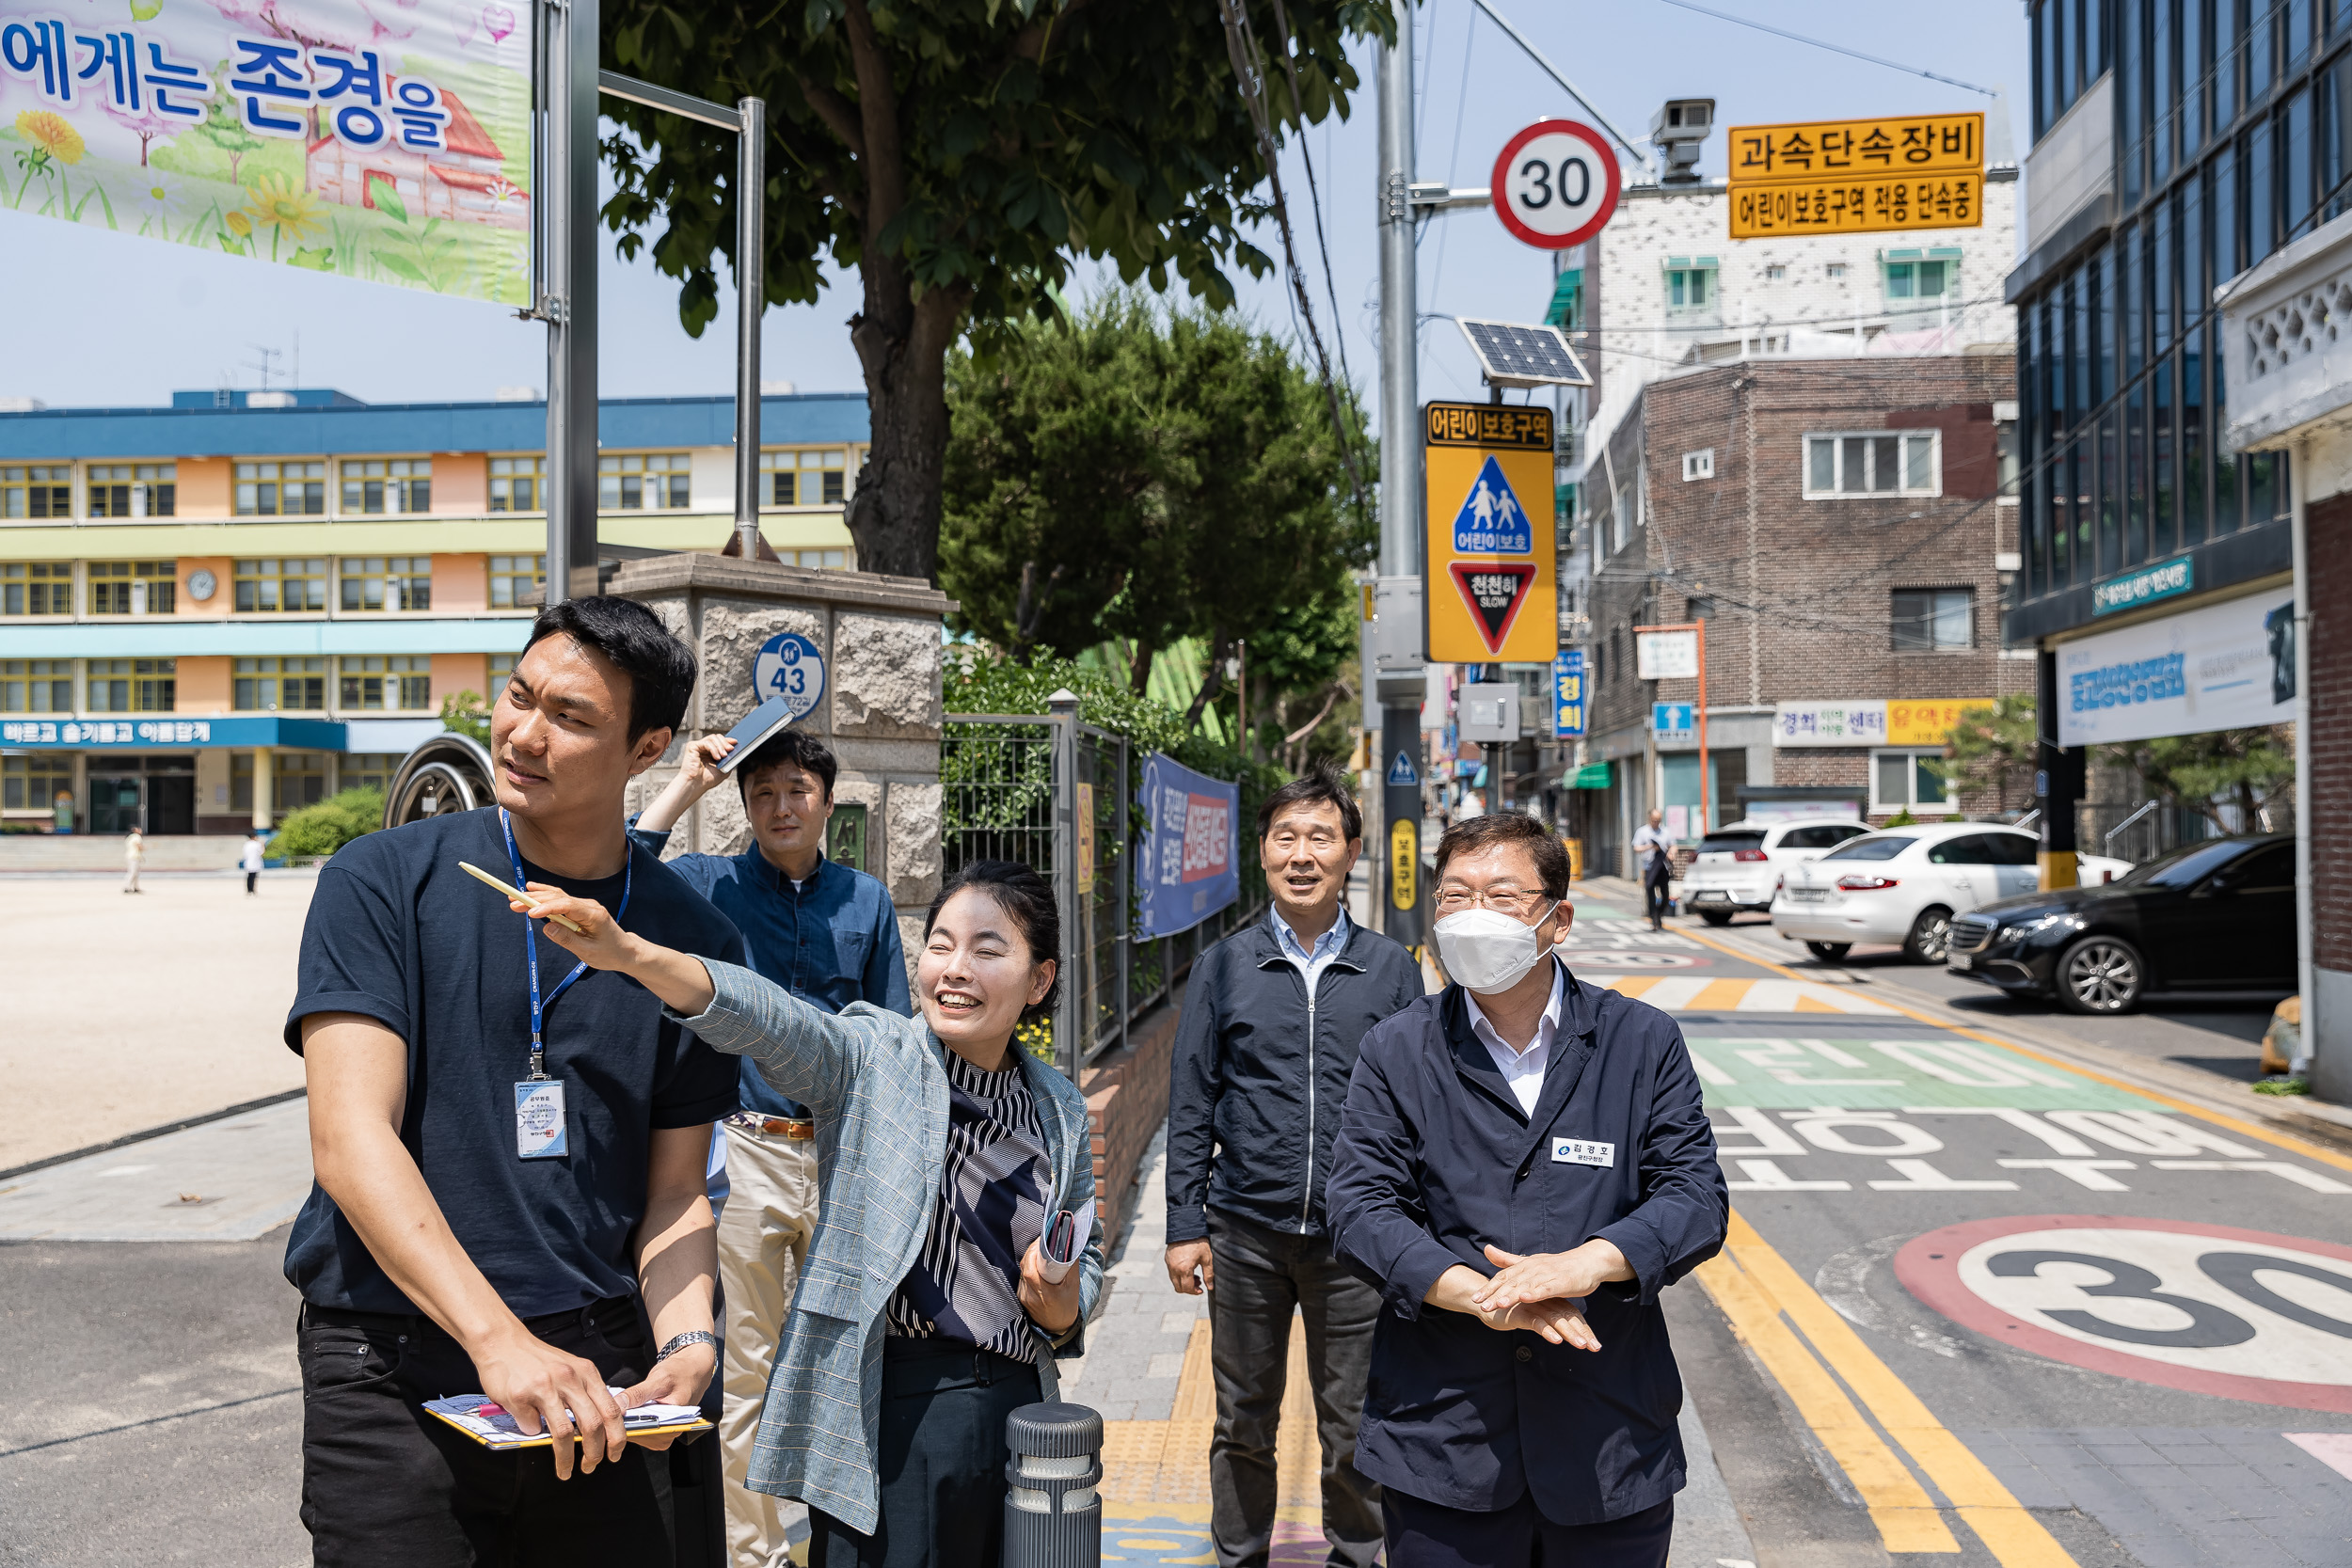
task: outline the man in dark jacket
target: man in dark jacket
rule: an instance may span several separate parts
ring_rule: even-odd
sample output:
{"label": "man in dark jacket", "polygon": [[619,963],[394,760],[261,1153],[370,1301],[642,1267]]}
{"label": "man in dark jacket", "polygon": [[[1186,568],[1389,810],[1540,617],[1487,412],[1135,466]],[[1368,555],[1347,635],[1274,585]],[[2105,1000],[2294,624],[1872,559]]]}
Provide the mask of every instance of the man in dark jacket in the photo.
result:
{"label": "man in dark jacket", "polygon": [[1550,952],[1572,920],[1564,847],[1533,817],[1490,814],[1450,829],[1437,849],[1436,940],[1452,985],[1375,1028],[1361,1043],[1328,1183],[1334,1249],[1378,1286],[1382,1296],[1358,1454],[1361,1470],[1382,1486],[1390,1568],[1521,1568],[1535,1562],[1663,1568],[1685,1464],[1677,1423],[1682,1395],[1658,1293],[1721,1248],[1728,1200],[1693,1066],[1668,1015],[1577,980]]}
{"label": "man in dark jacket", "polygon": [[1167,1164],[1168,1275],[1180,1293],[1208,1290],[1217,1416],[1211,1448],[1212,1534],[1220,1568],[1260,1568],[1268,1561],[1277,1506],[1276,1442],[1294,1309],[1303,1311],[1323,1462],[1322,1517],[1333,1564],[1368,1568],[1382,1546],[1378,1495],[1353,1460],[1379,1296],[1332,1257],[1324,1222],[1324,1185],[1348,1079],[1365,1031],[1423,994],[1418,965],[1401,944],[1349,923],[1340,902],[1361,847],[1361,813],[1339,780],[1321,770],[1274,790],[1260,808],[1256,824],[1274,910],[1201,956],[1187,986],[1173,1060]]}

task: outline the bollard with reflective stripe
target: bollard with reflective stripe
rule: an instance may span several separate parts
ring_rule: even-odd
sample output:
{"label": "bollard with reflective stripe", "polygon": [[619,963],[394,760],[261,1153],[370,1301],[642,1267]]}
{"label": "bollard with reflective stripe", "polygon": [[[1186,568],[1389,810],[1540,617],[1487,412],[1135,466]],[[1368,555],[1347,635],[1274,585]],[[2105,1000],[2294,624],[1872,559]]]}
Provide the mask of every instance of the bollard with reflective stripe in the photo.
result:
{"label": "bollard with reflective stripe", "polygon": [[1008,1483],[1003,1562],[1006,1568],[1096,1568],[1101,1560],[1100,1451],[1104,1432],[1100,1415],[1089,1407],[1066,1402],[1042,1402],[1016,1408],[1007,1418]]}

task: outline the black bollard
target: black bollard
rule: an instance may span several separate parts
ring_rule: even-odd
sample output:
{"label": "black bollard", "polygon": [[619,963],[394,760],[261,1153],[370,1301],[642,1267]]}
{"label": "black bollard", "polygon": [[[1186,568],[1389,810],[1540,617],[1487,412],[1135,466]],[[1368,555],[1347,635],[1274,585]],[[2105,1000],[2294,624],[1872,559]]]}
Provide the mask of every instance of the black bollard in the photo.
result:
{"label": "black bollard", "polygon": [[1041,1402],[1016,1408],[1007,1418],[1008,1477],[1003,1562],[1006,1568],[1097,1568],[1101,1560],[1100,1451],[1104,1434],[1102,1417],[1089,1407],[1066,1402]]}

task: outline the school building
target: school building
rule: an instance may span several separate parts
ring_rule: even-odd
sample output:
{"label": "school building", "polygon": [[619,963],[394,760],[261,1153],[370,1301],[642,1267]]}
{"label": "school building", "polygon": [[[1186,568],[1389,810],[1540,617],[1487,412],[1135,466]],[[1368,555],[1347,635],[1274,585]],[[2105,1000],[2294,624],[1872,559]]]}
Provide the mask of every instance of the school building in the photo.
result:
{"label": "school building", "polygon": [[[370,404],[330,389],[176,392],[169,406],[0,411],[0,832],[239,833],[348,786],[384,784],[406,751],[436,731],[444,697],[494,691],[523,645],[545,567],[544,402]],[[609,399],[599,406],[599,540],[627,550],[721,550],[732,535],[735,500],[732,398]],[[866,398],[852,393],[764,397],[760,495],[763,536],[785,562],[820,569],[855,564],[843,514],[868,439]]]}

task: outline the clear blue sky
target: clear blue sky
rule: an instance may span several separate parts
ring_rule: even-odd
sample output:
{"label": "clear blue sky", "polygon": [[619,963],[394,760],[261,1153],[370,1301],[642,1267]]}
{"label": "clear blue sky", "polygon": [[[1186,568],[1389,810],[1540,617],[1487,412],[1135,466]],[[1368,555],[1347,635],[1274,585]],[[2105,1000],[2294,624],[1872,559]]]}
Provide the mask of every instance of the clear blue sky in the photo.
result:
{"label": "clear blue sky", "polygon": [[[258,386],[256,344],[280,351],[276,385],[287,385],[298,345],[301,380],[376,402],[487,398],[500,385],[545,385],[544,330],[496,308],[327,277],[0,211],[0,282],[12,305],[0,396],[37,396],[53,406],[159,404],[175,388]],[[1983,96],[1741,27],[1655,0],[1496,0],[1502,9],[1628,135],[1639,136],[1664,98],[1714,96],[1723,124],[1990,107]],[[1583,115],[1470,0],[1435,0],[1416,11],[1419,177],[1482,187],[1502,141],[1530,119]],[[1950,0],[1943,5],[1706,0],[1709,6],[2010,92],[2014,143],[2024,150],[2028,38],[2019,0]],[[732,295],[700,341],[688,338],[676,321],[675,286],[644,259],[628,264],[604,259],[601,374],[606,396],[724,394],[733,378]],[[1359,53],[1363,87],[1348,119],[1307,133],[1322,190],[1347,359],[1361,386],[1374,374],[1375,150],[1371,58]],[[1487,212],[1443,215],[1425,229],[1419,256],[1423,312],[1535,320],[1549,297],[1549,257],[1512,240]],[[855,277],[836,277],[818,305],[769,311],[762,374],[814,391],[862,387],[846,324],[859,304]],[[1423,325],[1422,395],[1478,396],[1475,369],[1450,322]],[[1285,179],[1322,326],[1331,329],[1297,149],[1285,154]],[[1290,329],[1289,297],[1279,277],[1241,282],[1244,308],[1277,331]],[[1708,143],[1702,171],[1722,172],[1722,135]],[[1279,237],[1270,227],[1258,243],[1279,259]]]}

